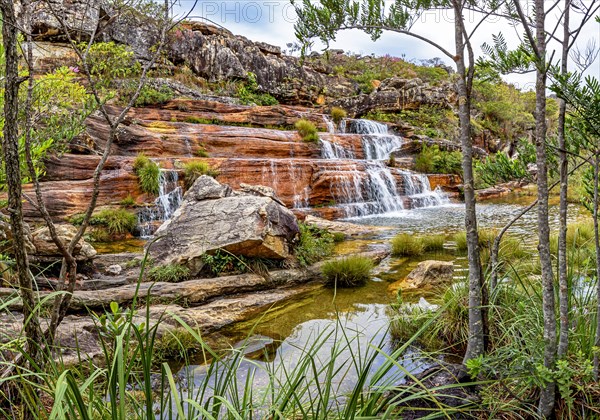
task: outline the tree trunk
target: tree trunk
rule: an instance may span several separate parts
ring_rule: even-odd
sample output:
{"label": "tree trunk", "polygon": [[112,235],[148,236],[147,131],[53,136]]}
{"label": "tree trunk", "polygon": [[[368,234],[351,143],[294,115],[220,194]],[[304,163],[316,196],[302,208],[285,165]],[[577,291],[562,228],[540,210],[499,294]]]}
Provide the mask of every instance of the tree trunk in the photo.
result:
{"label": "tree trunk", "polygon": [[[553,270],[549,245],[550,239],[550,231],[548,217],[548,191],[546,145],[546,73],[547,69],[546,60],[545,17],[544,0],[535,0],[535,17],[537,56],[536,87],[536,127],[535,132],[538,199],[538,233],[539,241],[538,248],[541,265],[543,305],[544,337],[545,348],[544,355],[544,366],[548,369],[554,369],[557,349],[556,334],[555,293],[553,279]],[[538,409],[538,415],[546,418],[552,416],[555,402],[555,384],[553,380],[542,387]]]}
{"label": "tree trunk", "polygon": [[[558,350],[558,357],[562,358],[567,355],[569,339],[569,297],[567,271],[568,260],[567,257],[567,214],[568,204],[567,200],[568,188],[568,158],[566,149],[565,128],[566,104],[565,100],[559,99],[558,136],[559,151],[560,193],[559,216],[558,258],[559,295],[560,327]],[[571,0],[565,0],[565,8],[563,20],[563,26],[564,30],[563,39],[561,65],[561,74],[566,75],[568,68],[568,60],[570,35],[569,30],[569,23]]]}
{"label": "tree trunk", "polygon": [[6,67],[4,101],[4,135],[2,146],[8,192],[8,211],[10,215],[10,222],[13,238],[13,246],[20,293],[23,301],[23,309],[24,319],[29,321],[25,323],[25,331],[27,339],[27,349],[30,356],[35,362],[39,363],[39,351],[42,338],[38,315],[35,311],[36,302],[33,290],[33,281],[29,268],[25,244],[25,232],[23,220],[21,190],[21,178],[19,148],[18,113],[19,103],[18,96],[20,81],[18,73],[18,57],[17,24],[13,2],[9,0],[1,0],[0,5],[3,17],[2,33],[5,52]]}
{"label": "tree trunk", "polygon": [[467,239],[467,249],[469,268],[469,336],[467,348],[464,358],[465,362],[483,354],[485,349],[483,312],[482,273],[479,254],[478,236],[472,160],[473,153],[472,148],[470,114],[470,103],[467,82],[467,71],[465,63],[465,49],[463,29],[459,22],[462,18],[462,9],[458,3],[454,1],[455,21],[456,62],[458,77],[457,83],[461,146],[463,157],[462,165],[463,173],[463,182],[465,205],[465,224]]}

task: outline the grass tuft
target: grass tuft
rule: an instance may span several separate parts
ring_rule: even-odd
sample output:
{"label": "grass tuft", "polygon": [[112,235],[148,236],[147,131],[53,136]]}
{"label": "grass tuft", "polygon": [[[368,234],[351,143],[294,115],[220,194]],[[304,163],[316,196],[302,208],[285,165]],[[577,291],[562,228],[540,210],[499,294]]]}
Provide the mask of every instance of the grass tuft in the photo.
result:
{"label": "grass tuft", "polygon": [[183,165],[185,180],[186,188],[190,188],[199,177],[203,175],[207,175],[215,178],[218,174],[218,172],[212,168],[209,164],[203,161],[190,161]]}
{"label": "grass tuft", "polygon": [[423,254],[425,251],[425,245],[422,239],[411,234],[403,233],[396,235],[392,240],[392,254],[395,256],[414,256]]}
{"label": "grass tuft", "polygon": [[332,119],[335,124],[339,124],[343,119],[347,117],[347,112],[343,109],[339,107],[332,107],[330,114]]}
{"label": "grass tuft", "polygon": [[171,264],[158,266],[151,268],[148,272],[148,276],[151,281],[164,282],[180,282],[189,279],[190,275],[190,271],[187,267],[177,264]]}
{"label": "grass tuft", "polygon": [[322,272],[328,284],[337,287],[353,287],[365,284],[371,277],[371,271],[374,266],[373,261],[367,257],[359,256],[344,257],[346,258],[326,262],[322,268]]}
{"label": "grass tuft", "polygon": [[319,140],[318,131],[316,127],[312,122],[305,119],[300,119],[295,124],[295,128],[297,129],[298,133],[305,142],[310,142],[317,143]]}

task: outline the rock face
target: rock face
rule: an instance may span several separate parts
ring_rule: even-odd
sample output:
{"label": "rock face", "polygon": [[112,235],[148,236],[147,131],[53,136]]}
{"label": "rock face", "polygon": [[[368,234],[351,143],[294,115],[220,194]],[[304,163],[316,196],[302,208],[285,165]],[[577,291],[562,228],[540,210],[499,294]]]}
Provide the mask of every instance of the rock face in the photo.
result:
{"label": "rock face", "polygon": [[202,254],[222,248],[236,255],[274,259],[284,259],[290,255],[292,241],[299,232],[295,216],[286,208],[270,197],[234,191],[228,186],[220,184],[211,177],[201,176],[185,194],[183,203],[171,219],[166,222],[157,230],[156,235],[159,239],[150,245],[150,253],[155,262],[162,264],[175,263],[187,265],[195,276],[203,267]]}
{"label": "rock face", "polygon": [[[44,227],[37,230],[32,233],[32,241],[36,250],[34,256],[41,261],[51,261],[62,258],[50,235],[48,228]],[[86,261],[94,258],[96,254],[96,250],[90,244],[81,239],[74,251],[74,255],[78,261]],[[56,230],[58,235],[65,243],[69,243],[76,234],[77,228],[71,225],[57,225]]]}
{"label": "rock face", "polygon": [[[5,244],[10,244],[13,238],[12,231],[10,226],[10,222],[8,217],[0,213],[0,252],[5,253],[11,254],[12,253],[10,245],[5,247]],[[35,252],[35,248],[32,242],[31,233],[29,226],[26,222],[24,225],[25,237],[25,247],[28,254],[31,254]]]}
{"label": "rock face", "polygon": [[407,277],[405,281],[408,286],[412,288],[417,288],[425,286],[434,286],[445,283],[451,282],[453,278],[453,266],[452,262],[439,261],[433,260],[427,260],[419,263],[417,266]]}
{"label": "rock face", "polygon": [[417,109],[423,105],[429,105],[447,109],[451,108],[455,95],[453,87],[449,85],[445,85],[437,87],[424,83],[419,79],[405,79],[395,77],[385,80],[370,94],[361,94],[357,96],[347,97],[333,101],[333,105],[341,107],[356,117],[362,116],[372,110],[376,110],[388,112],[397,112],[408,109]]}

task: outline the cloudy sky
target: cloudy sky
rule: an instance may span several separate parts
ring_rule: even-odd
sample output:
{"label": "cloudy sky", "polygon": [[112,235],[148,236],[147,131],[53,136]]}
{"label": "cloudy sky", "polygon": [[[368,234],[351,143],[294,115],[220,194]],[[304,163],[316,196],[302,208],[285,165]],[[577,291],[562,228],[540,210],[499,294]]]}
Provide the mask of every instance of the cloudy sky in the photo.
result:
{"label": "cloudy sky", "polygon": [[[287,49],[286,44],[296,41],[293,26],[296,20],[293,6],[288,1],[266,0],[229,0],[221,1],[199,0],[189,16],[195,20],[205,19],[223,26],[236,34],[242,35],[252,40],[263,41]],[[342,49],[348,52],[382,55],[387,54],[416,60],[440,57],[448,64],[452,64],[434,47],[415,39],[400,34],[386,33],[378,40],[373,42],[370,37],[359,31],[342,31],[329,47]],[[452,14],[450,11],[437,11],[422,15],[413,28],[414,31],[431,39],[450,51],[454,50],[454,34]],[[477,31],[473,42],[479,52],[481,45],[485,42],[491,43],[492,34],[503,33],[510,45],[516,45],[519,41],[520,30],[512,27],[500,18],[489,18]],[[600,48],[600,25],[592,20],[583,30],[578,40],[578,44],[583,50],[588,42],[595,40]],[[533,75],[510,75],[505,79],[524,89],[531,89],[533,85]],[[194,4],[194,0],[180,0],[178,12],[189,11]],[[600,60],[596,60],[586,73],[600,78]],[[475,14],[466,16],[467,21],[474,25],[480,18]],[[556,12],[548,16],[549,25],[556,21]],[[316,44],[314,49],[319,51],[322,46]],[[573,21],[577,20],[577,15],[573,15]],[[559,57],[561,52],[557,51],[555,56]],[[558,49],[557,45],[550,46]]]}

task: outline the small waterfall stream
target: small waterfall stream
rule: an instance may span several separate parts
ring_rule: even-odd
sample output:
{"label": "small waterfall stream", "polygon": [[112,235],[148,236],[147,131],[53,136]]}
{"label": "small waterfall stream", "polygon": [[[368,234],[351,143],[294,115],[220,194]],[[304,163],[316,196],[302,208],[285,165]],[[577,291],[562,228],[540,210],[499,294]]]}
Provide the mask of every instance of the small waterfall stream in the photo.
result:
{"label": "small waterfall stream", "polygon": [[161,223],[169,219],[181,204],[183,197],[183,192],[180,185],[177,171],[173,170],[161,170],[159,180],[159,196],[154,200],[154,205],[143,209],[138,214],[138,224],[139,236],[142,238],[148,238],[152,236],[155,230],[159,227]]}
{"label": "small waterfall stream", "polygon": [[[331,194],[337,205],[344,209],[346,217],[358,217],[404,210],[407,203],[410,208],[419,207],[429,207],[449,203],[447,196],[439,190],[432,191],[427,176],[409,171],[388,167],[385,162],[393,151],[401,147],[404,139],[390,133],[386,125],[369,120],[357,119],[344,124],[343,129],[355,134],[360,134],[365,158],[361,160],[355,159],[354,153],[338,144],[322,139],[321,158],[333,161],[344,160],[344,168],[340,163],[338,175]],[[328,124],[330,133],[335,132],[333,124]],[[348,160],[353,161],[348,169]]]}

